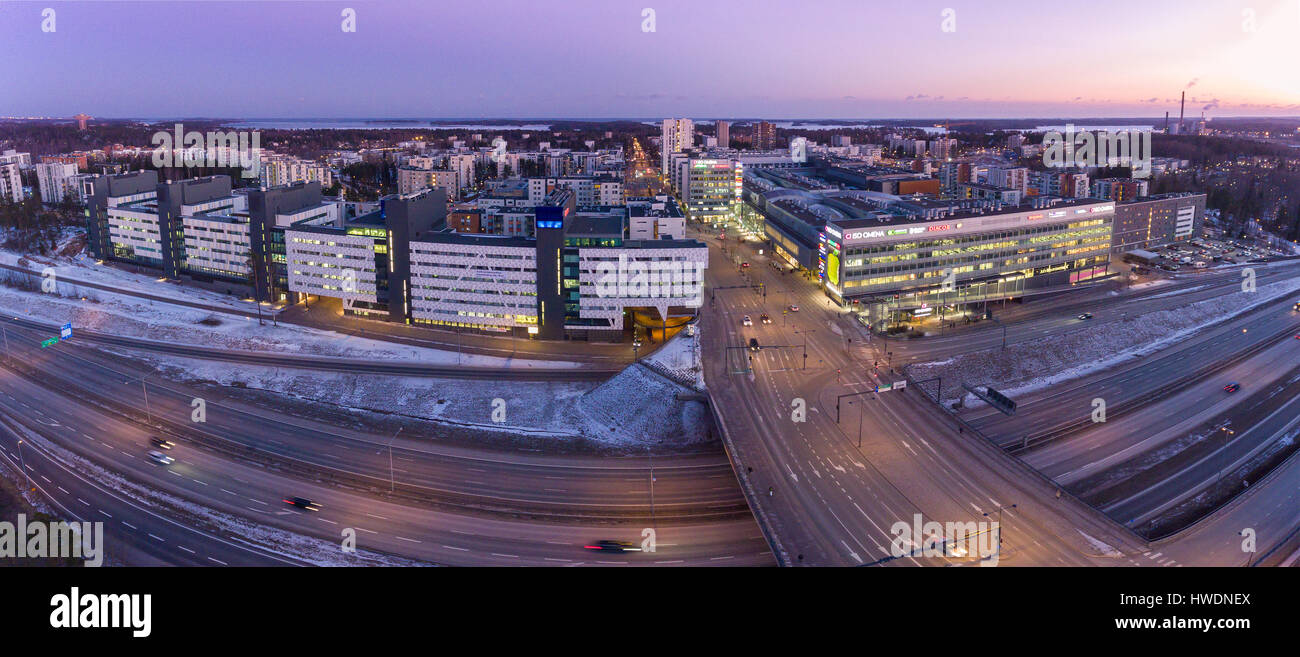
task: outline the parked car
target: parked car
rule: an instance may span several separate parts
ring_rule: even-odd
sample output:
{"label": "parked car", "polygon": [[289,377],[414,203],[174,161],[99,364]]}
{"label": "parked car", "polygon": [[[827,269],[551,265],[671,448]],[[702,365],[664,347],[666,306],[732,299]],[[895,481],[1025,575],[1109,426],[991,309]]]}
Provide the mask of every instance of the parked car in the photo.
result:
{"label": "parked car", "polygon": [[[791,312],[798,312],[799,310],[799,306],[797,305],[790,305],[787,309]],[[1300,306],[1300,304],[1297,304],[1297,306]]]}

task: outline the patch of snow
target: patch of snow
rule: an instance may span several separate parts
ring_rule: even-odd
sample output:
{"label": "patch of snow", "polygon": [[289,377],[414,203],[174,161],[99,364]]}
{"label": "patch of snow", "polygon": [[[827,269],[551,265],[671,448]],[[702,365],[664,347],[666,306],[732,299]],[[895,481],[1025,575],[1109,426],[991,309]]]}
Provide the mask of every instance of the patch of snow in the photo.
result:
{"label": "patch of snow", "polygon": [[1083,531],[1076,529],[1094,549],[1101,553],[1102,556],[1114,558],[1119,558],[1125,556],[1121,552],[1108,544],[1091,536]]}

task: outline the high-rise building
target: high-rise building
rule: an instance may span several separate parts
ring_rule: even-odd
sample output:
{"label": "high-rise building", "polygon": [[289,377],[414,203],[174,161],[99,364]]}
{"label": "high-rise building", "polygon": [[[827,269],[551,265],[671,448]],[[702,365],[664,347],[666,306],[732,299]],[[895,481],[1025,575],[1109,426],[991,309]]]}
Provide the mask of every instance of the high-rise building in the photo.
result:
{"label": "high-rise building", "polygon": [[15,203],[21,202],[25,197],[22,185],[19,164],[11,162],[9,163],[0,163],[0,201],[7,201]]}
{"label": "high-rise building", "polygon": [[743,185],[743,165],[737,160],[726,158],[688,157],[677,159],[679,186],[677,190],[683,211],[690,220],[698,222],[725,223],[732,220],[740,205]]}
{"label": "high-rise building", "polygon": [[36,166],[37,178],[41,196],[43,202],[49,204],[56,204],[61,202],[68,196],[77,197],[77,191],[72,183],[78,172],[76,165],[62,162],[42,162]]}
{"label": "high-rise building", "polygon": [[691,119],[664,119],[662,124],[661,143],[661,172],[667,173],[672,154],[684,151],[692,147],[694,139],[694,127]]}
{"label": "high-rise building", "polygon": [[752,147],[757,150],[769,150],[776,147],[775,125],[765,121],[760,121],[754,124],[752,138]]}
{"label": "high-rise building", "polygon": [[729,131],[730,125],[728,121],[723,121],[719,120],[716,124],[716,130],[717,146],[721,148],[730,148]]}

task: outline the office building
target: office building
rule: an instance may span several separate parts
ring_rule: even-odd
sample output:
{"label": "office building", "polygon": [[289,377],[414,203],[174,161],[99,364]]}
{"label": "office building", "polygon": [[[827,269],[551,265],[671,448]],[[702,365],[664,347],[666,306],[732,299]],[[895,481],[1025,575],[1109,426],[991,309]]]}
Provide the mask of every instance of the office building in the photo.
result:
{"label": "office building", "polygon": [[1206,202],[1206,194],[1182,193],[1170,193],[1123,201],[1116,204],[1112,253],[1120,254],[1137,249],[1149,250],[1173,243],[1189,241],[1201,232],[1204,221]]}
{"label": "office building", "polygon": [[883,213],[877,216],[828,221],[821,236],[819,271],[826,293],[837,302],[856,305],[870,324],[905,322],[925,317],[943,306],[964,306],[1051,292],[1101,280],[1107,276],[1116,204],[1107,200],[1035,198],[1032,204],[1010,207],[941,207],[942,202],[929,202],[919,214]]}
{"label": "office building", "polygon": [[730,148],[730,142],[729,133],[730,123],[727,121],[722,121],[720,120],[716,122],[716,132],[717,146],[721,148]]}

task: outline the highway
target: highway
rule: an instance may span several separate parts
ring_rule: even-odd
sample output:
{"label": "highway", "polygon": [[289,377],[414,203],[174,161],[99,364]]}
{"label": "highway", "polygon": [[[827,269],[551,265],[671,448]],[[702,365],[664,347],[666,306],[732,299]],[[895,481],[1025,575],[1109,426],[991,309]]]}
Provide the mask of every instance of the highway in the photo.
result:
{"label": "highway", "polygon": [[1064,424],[1090,419],[1093,409],[1092,399],[1103,399],[1113,415],[1115,409],[1154,390],[1169,396],[1185,385],[1207,386],[1217,392],[1228,381],[1218,372],[1223,364],[1242,352],[1276,343],[1287,346],[1279,354],[1293,354],[1300,345],[1293,337],[1300,328],[1300,315],[1291,310],[1294,295],[1287,296],[1245,314],[1232,317],[1216,326],[1200,331],[1157,352],[1062,384],[1017,397],[1016,416],[1006,416],[985,405],[963,411],[962,416],[999,444],[1015,446],[1026,436],[1034,437]]}
{"label": "highway", "polygon": [[[995,317],[1007,325],[1006,344],[1010,345],[1106,324],[1139,314],[1182,307],[1188,304],[1241,291],[1243,264],[1221,270],[1153,279],[1149,283],[1168,279],[1169,283],[1119,288],[1112,284],[1105,284],[1066,293],[1054,298],[1040,298],[1021,304],[1012,302],[1004,311],[999,303],[991,304]],[[1002,346],[1004,330],[996,324],[985,321],[971,326],[962,325],[922,339],[890,338],[885,341],[896,365],[942,359],[956,354]],[[1280,260],[1274,262],[1249,265],[1254,269],[1256,287],[1293,278],[1300,274],[1300,260]],[[1081,320],[1076,316],[1086,312],[1094,314],[1091,320]]]}
{"label": "highway", "polygon": [[[209,399],[207,422],[176,439],[176,463],[164,468],[147,461],[148,436],[159,432],[144,425],[145,415],[160,423],[167,415],[190,422],[190,394],[171,385],[149,384],[149,410],[145,413],[141,386],[107,356],[93,357],[73,340],[41,350],[35,337],[17,329],[8,337],[20,370],[6,369],[0,377],[0,411],[43,437],[50,446],[27,444],[51,452],[62,449],[112,474],[99,488],[117,489],[117,475],[146,491],[158,491],[185,502],[150,509],[164,519],[150,531],[117,527],[130,564],[137,551],[152,548],[151,559],[183,564],[194,556],[171,545],[200,550],[179,528],[210,524],[213,537],[232,543],[231,524],[264,525],[318,541],[274,539],[290,545],[279,550],[316,563],[336,563],[340,528],[355,527],[360,547],[388,555],[441,564],[622,564],[771,565],[771,554],[739,497],[725,459],[716,455],[616,459],[553,457],[443,447],[420,439],[393,440],[394,496],[385,489],[389,471],[388,436],[366,436],[364,431],[323,426],[301,417],[279,417],[274,413]],[[595,540],[612,538],[639,543],[644,526],[658,529],[656,555],[588,553],[581,546]],[[48,494],[58,501],[63,490],[75,491],[72,478],[93,476],[69,471],[67,456],[49,467],[30,462],[53,486]],[[305,496],[323,505],[320,514],[290,510],[279,501],[286,496]],[[281,465],[298,457],[315,459],[314,469]],[[74,497],[96,505],[106,495],[84,492]],[[203,553],[230,564],[235,555],[210,549]],[[113,404],[91,403],[90,394],[116,396]],[[230,448],[193,438],[194,433],[230,442]],[[205,523],[211,512],[230,516],[225,524]],[[333,477],[321,473],[329,466],[345,474]],[[18,454],[13,437],[4,448]],[[367,478],[361,487],[348,473]],[[16,374],[33,370],[37,378]],[[256,448],[253,459],[243,449]]]}

